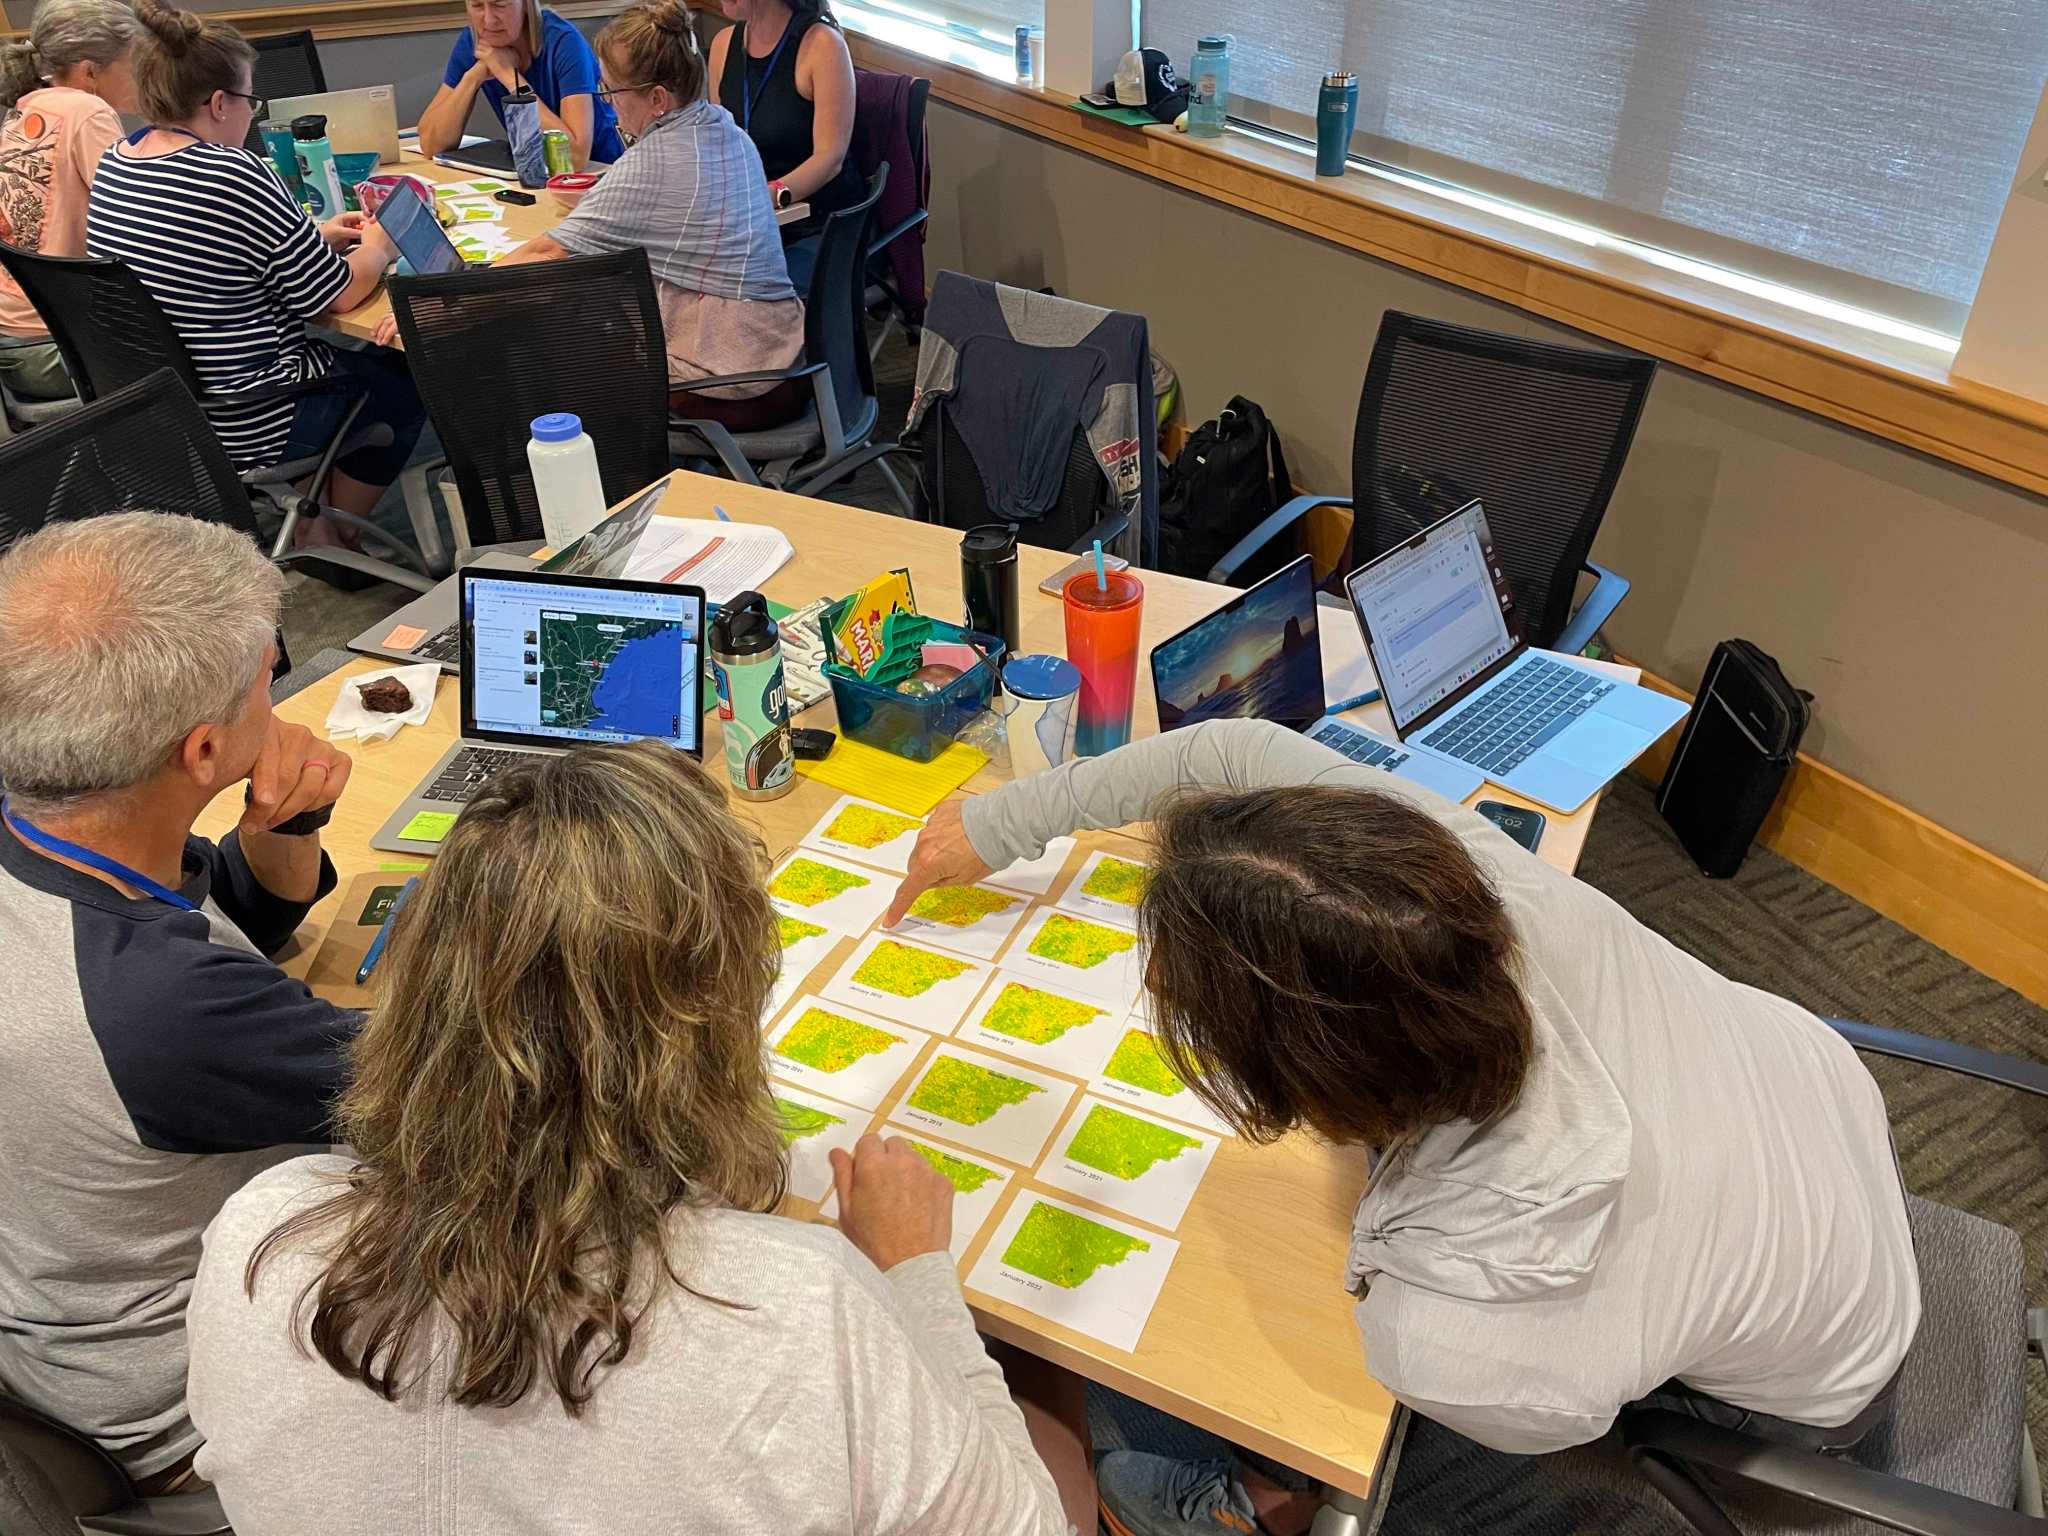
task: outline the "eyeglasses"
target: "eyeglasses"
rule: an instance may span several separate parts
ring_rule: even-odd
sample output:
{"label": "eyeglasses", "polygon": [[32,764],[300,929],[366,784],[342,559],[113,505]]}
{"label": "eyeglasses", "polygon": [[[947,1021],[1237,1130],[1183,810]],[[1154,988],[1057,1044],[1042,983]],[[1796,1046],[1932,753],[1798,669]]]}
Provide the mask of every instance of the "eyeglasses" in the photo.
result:
{"label": "eyeglasses", "polygon": [[600,84],[596,94],[609,104],[618,94],[645,91],[653,88],[656,82],[646,82],[627,86],[615,86]]}
{"label": "eyeglasses", "polygon": [[253,115],[259,119],[266,117],[270,103],[266,98],[248,93],[223,89],[222,94],[245,100],[250,104]]}

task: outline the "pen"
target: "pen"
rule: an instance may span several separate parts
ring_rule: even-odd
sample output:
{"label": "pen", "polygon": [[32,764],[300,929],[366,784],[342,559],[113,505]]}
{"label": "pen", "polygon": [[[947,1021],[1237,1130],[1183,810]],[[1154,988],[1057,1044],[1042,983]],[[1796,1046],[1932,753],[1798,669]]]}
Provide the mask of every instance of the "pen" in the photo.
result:
{"label": "pen", "polygon": [[1375,688],[1345,700],[1328,705],[1325,711],[1326,715],[1337,715],[1352,709],[1378,702],[1382,697],[1382,690]]}
{"label": "pen", "polygon": [[731,518],[722,506],[714,504],[712,509],[717,519],[724,522],[730,522]]}
{"label": "pen", "polygon": [[356,974],[357,985],[366,983],[381,959],[394,924],[405,903],[419,883],[419,879],[414,877],[407,880],[393,901]]}

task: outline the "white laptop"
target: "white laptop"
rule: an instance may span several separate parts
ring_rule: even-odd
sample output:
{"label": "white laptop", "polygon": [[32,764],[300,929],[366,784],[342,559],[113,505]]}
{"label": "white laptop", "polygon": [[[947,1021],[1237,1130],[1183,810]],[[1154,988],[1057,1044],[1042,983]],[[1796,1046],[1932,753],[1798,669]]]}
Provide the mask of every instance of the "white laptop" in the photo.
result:
{"label": "white laptop", "polygon": [[1576,658],[1526,647],[1512,618],[1513,598],[1495,560],[1483,507],[1475,500],[1349,575],[1346,585],[1397,733],[1406,747],[1459,763],[1528,798],[1566,815],[1578,809],[1686,713],[1685,703],[1587,668]]}
{"label": "white laptop", "polygon": [[273,124],[287,125],[295,117],[318,114],[327,118],[327,138],[336,154],[376,152],[381,164],[397,163],[400,151],[394,87],[389,84],[276,99],[269,104],[268,117]]}
{"label": "white laptop", "polygon": [[471,798],[496,775],[539,754],[555,754],[589,744],[653,739],[700,758],[703,750],[703,649],[706,612],[704,592],[698,587],[530,571],[490,570],[471,566],[457,572],[461,735],[371,839],[373,849],[433,854]]}

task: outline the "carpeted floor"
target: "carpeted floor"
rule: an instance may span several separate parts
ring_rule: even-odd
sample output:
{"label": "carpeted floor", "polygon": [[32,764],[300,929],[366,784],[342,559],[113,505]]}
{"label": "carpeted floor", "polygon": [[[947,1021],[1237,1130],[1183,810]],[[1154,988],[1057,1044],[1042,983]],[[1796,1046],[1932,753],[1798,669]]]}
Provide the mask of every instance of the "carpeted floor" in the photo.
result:
{"label": "carpeted floor", "polygon": [[[2034,1059],[2048,1052],[2048,1013],[1775,855],[1759,849],[1731,881],[1710,881],[1699,875],[1655,813],[1647,787],[1626,778],[1609,792],[1596,820],[1578,873],[1655,929],[1725,974],[1785,995],[1817,1011],[1959,1040]],[[1875,1057],[1865,1058],[1886,1095],[1907,1184],[1916,1193],[2014,1228],[2029,1256],[2028,1298],[2048,1302],[2048,1103],[1938,1071]],[[285,623],[289,647],[300,658],[348,639],[407,596],[390,586],[348,595],[295,575]],[[876,362],[883,432],[893,431],[907,409],[915,355],[897,332]],[[829,498],[882,511],[898,510],[881,479],[869,469]],[[2048,1447],[2048,1388],[2040,1371],[2029,1370],[2029,1415],[2036,1446]]]}

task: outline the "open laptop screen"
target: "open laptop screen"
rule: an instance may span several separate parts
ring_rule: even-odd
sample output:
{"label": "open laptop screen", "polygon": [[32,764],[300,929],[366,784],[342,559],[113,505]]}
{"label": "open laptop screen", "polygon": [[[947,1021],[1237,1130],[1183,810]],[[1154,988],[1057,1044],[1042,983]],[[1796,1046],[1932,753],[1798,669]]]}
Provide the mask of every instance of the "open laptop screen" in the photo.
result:
{"label": "open laptop screen", "polygon": [[1487,559],[1490,540],[1481,506],[1475,501],[1349,576],[1348,592],[1363,623],[1385,699],[1397,728],[1401,730],[1508,654],[1515,645]]}
{"label": "open laptop screen", "polygon": [[400,180],[377,208],[377,223],[389,236],[417,275],[432,275],[465,270],[465,261],[411,181]]}
{"label": "open laptop screen", "polygon": [[704,598],[700,588],[480,573],[463,575],[463,734],[488,740],[550,744],[656,739],[678,749],[701,755]]}
{"label": "open laptop screen", "polygon": [[1310,559],[1305,555],[1253,587],[1226,606],[1160,644],[1150,653],[1161,731],[1220,717],[1273,720],[1300,731],[1322,716],[1325,699],[1313,577]]}

